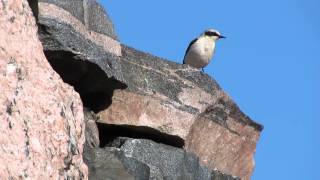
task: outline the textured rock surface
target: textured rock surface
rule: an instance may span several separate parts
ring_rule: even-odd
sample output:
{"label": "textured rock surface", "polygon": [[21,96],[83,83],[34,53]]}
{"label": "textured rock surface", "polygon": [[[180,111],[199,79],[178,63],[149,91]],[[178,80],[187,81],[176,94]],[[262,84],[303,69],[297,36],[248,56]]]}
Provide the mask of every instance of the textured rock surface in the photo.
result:
{"label": "textured rock surface", "polygon": [[[69,13],[87,27],[87,29],[100,34],[103,34],[108,36],[114,39],[117,39],[113,24],[112,24],[110,19],[108,15],[105,11],[103,7],[94,0],[72,0],[68,1],[60,0],[38,0],[38,2],[42,2],[43,4],[40,4],[40,10],[42,11],[44,7],[43,6],[46,2],[46,6],[50,4],[55,6],[60,10],[57,11],[62,11],[67,12]],[[55,10],[52,12],[46,12],[52,15],[59,15],[54,13],[58,12]]]}
{"label": "textured rock surface", "polygon": [[103,148],[86,149],[84,157],[85,157],[85,161],[88,165],[89,169],[89,179],[96,180],[103,180],[107,179],[118,180],[148,180],[150,173],[149,167],[145,164],[133,158],[125,156],[123,152],[118,149],[110,147],[102,149]]}
{"label": "textured rock surface", "polygon": [[84,126],[82,106],[79,96],[69,85],[65,84],[50,66],[43,53],[42,46],[38,39],[36,24],[30,8],[26,0],[9,0],[11,1],[0,0],[0,114],[0,175],[1,179],[74,179],[87,178],[87,168],[82,159],[84,136]]}
{"label": "textured rock surface", "polygon": [[[46,0],[41,0],[38,5],[38,13],[39,36],[44,48],[45,55],[54,69],[60,74],[64,81],[74,86],[75,90],[80,93],[84,105],[98,114],[98,123],[106,125],[108,130],[100,141],[104,145],[113,138],[121,135],[134,138],[150,139],[154,141],[182,148],[197,155],[202,165],[206,165],[211,169],[218,169],[227,174],[231,174],[249,180],[254,167],[254,152],[262,127],[245,115],[211,77],[195,69],[165,60],[120,44],[115,38],[114,30],[111,22],[98,5],[93,1],[78,1]],[[86,121],[93,138],[88,140],[89,147],[98,147],[96,128],[93,121]],[[89,12],[97,12],[96,17]]]}
{"label": "textured rock surface", "polygon": [[84,109],[85,129],[85,135],[86,139],[85,143],[85,147],[90,148],[92,148],[99,147],[100,143],[99,135],[99,131],[96,122],[98,119],[98,118],[95,114],[95,113],[85,108]]}
{"label": "textured rock surface", "polygon": [[129,157],[133,157],[138,160],[142,162],[147,164],[150,168],[150,179],[170,179],[193,180],[237,180],[238,178],[223,174],[217,171],[212,171],[205,167],[200,165],[197,157],[192,154],[186,152],[185,150],[162,144],[154,143],[153,141],[140,139],[129,139],[121,146],[121,150],[124,151],[125,155]]}
{"label": "textured rock surface", "polygon": [[[244,179],[249,179],[253,171],[255,163],[254,162],[254,155],[260,132],[249,125],[243,123],[244,119],[249,119],[244,115],[239,110],[227,96],[219,98],[218,102],[213,105],[208,106],[206,110],[197,117],[191,128],[188,136],[186,140],[186,144],[185,149],[198,155],[203,163],[212,168],[216,167],[224,172],[228,172],[241,177]],[[239,119],[243,119],[239,122],[237,120]]]}
{"label": "textured rock surface", "polygon": [[[44,51],[47,58],[54,69],[60,74],[64,81],[74,86],[76,91],[80,93],[84,105],[96,111],[104,109],[110,105],[113,92],[116,89],[122,89],[126,87],[123,83],[123,79],[121,71],[121,65],[119,62],[119,57],[121,54],[121,48],[120,43],[106,35],[88,29],[77,17],[82,15],[80,12],[77,16],[73,16],[74,12],[67,12],[68,9],[80,8],[80,5],[77,6],[68,1],[47,1],[38,3],[38,7],[39,11],[38,15],[39,35],[41,41],[44,47]],[[109,21],[105,24],[112,24]]]}
{"label": "textured rock surface", "polygon": [[185,150],[166,145],[153,142],[153,141],[141,139],[118,138],[109,144],[111,147],[88,149],[85,153],[85,160],[89,168],[89,179],[115,179],[137,179],[141,180],[146,179],[155,180],[170,179],[177,180],[175,179],[188,180],[239,180],[239,178],[224,174],[218,171],[214,170],[213,171],[199,164],[198,158],[194,155],[186,152]]}
{"label": "textured rock surface", "polygon": [[214,80],[207,75],[197,70],[170,62],[130,48],[122,46],[122,57],[121,57],[123,77],[127,83],[128,88],[124,90],[115,90],[113,94],[111,106],[107,109],[99,112],[100,118],[99,122],[114,124],[138,126],[146,126],[170,135],[177,136],[184,141],[186,151],[194,153],[200,157],[200,161],[212,169],[217,168],[226,173],[249,179],[252,173],[254,166],[254,155],[256,146],[262,126],[254,122],[240,111],[236,104],[224,93]]}

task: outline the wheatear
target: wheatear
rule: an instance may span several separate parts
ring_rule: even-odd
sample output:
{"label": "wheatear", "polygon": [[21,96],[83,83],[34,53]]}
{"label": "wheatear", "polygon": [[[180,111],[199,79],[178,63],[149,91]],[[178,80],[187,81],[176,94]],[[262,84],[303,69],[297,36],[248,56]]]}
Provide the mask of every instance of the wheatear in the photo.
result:
{"label": "wheatear", "polygon": [[189,45],[187,49],[184,57],[183,64],[187,64],[193,67],[198,68],[202,68],[202,72],[204,67],[208,65],[214,53],[215,49],[215,42],[221,38],[226,38],[220,34],[217,30],[212,29],[208,29],[197,38],[192,41]]}

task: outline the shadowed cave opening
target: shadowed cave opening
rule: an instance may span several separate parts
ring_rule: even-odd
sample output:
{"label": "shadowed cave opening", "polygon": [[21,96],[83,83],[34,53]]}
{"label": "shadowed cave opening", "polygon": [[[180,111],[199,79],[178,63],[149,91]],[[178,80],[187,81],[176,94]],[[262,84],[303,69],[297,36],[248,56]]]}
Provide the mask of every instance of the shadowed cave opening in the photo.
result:
{"label": "shadowed cave opening", "polygon": [[177,136],[171,135],[161,132],[160,131],[149,127],[143,126],[123,125],[107,124],[101,123],[97,123],[98,129],[99,131],[100,147],[111,146],[112,142],[118,138],[120,137],[136,139],[147,139],[151,140],[155,142],[164,144],[179,148],[183,148],[184,146],[184,140],[181,138]]}
{"label": "shadowed cave opening", "polygon": [[109,107],[112,102],[113,91],[116,89],[125,89],[127,86],[113,78],[109,78],[101,68],[97,65],[93,63],[79,59],[77,59],[77,55],[67,51],[58,50],[56,51],[44,51],[46,57],[53,68],[60,76],[63,80],[65,82],[73,86],[75,90],[79,93],[82,100],[84,106],[94,111],[94,112],[98,112]]}

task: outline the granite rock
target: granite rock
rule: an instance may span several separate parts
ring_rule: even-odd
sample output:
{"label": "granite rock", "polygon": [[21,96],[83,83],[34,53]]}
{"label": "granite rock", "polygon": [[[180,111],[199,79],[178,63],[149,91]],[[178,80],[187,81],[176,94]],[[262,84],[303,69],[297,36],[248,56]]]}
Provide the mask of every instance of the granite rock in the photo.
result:
{"label": "granite rock", "polygon": [[89,179],[116,179],[122,180],[126,179],[153,180],[240,180],[240,178],[224,174],[216,170],[212,170],[200,165],[199,160],[194,154],[188,153],[183,149],[174,147],[144,139],[135,139],[122,137],[118,137],[111,142],[105,148],[91,148],[85,151],[85,161],[88,165],[89,169]]}
{"label": "granite rock", "polygon": [[193,154],[189,153],[182,149],[154,142],[149,140],[139,139],[128,139],[122,144],[121,149],[127,157],[132,157],[142,162],[147,164],[150,168],[150,179],[168,179],[195,180],[239,180],[239,178],[224,174],[216,170],[211,170],[204,166],[201,166],[197,157]]}
{"label": "granite rock", "polygon": [[96,122],[98,119],[98,118],[94,112],[86,108],[84,108],[84,112],[85,128],[85,148],[94,148],[99,147],[100,143],[99,135],[99,131]]}
{"label": "granite rock", "polygon": [[126,82],[127,88],[123,90],[115,90],[112,97],[112,103],[107,109],[103,110],[98,113],[100,118],[97,122],[121,126],[128,125],[135,127],[147,127],[152,128],[162,133],[177,137],[176,140],[182,140],[182,148],[199,156],[201,163],[212,169],[216,168],[225,173],[234,175],[249,180],[254,168],[254,156],[256,145],[262,128],[263,127],[246,116],[224,91],[218,85],[215,80],[204,73],[188,66],[178,64],[147,54],[126,46],[122,44],[122,51],[121,64],[123,76]]}
{"label": "granite rock", "polygon": [[[39,37],[43,45],[45,55],[55,71],[59,73],[64,81],[74,86],[75,90],[80,93],[84,106],[89,107],[95,111],[107,108],[111,103],[111,98],[114,90],[126,88],[121,71],[121,65],[119,61],[121,53],[121,47],[119,42],[108,36],[90,29],[78,17],[82,14],[67,10],[83,7],[83,6],[72,3],[74,1],[48,0],[38,2],[38,17]],[[90,1],[90,11],[94,11],[93,7],[99,8],[98,12],[103,14],[101,7],[94,2]],[[111,22],[106,20],[106,24],[111,24]],[[98,18],[93,18],[93,20]],[[112,30],[114,29],[110,26]],[[99,14],[94,15],[98,16]]]}
{"label": "granite rock", "polygon": [[148,180],[149,178],[150,171],[149,167],[145,164],[133,158],[125,156],[123,152],[116,148],[110,147],[104,148],[89,148],[85,151],[84,156],[84,160],[88,166],[89,170],[89,179],[96,180],[136,180],[134,179],[141,180]]}
{"label": "granite rock", "polygon": [[[109,16],[102,6],[94,0],[71,0],[67,1],[63,0],[38,0],[38,2],[43,3],[50,4],[56,6],[57,8],[61,8],[61,10],[69,13],[87,27],[88,30],[99,33],[100,34],[106,35],[116,40],[117,40],[117,36],[112,22]],[[50,14],[56,13],[54,12],[50,12]]]}
{"label": "granite rock", "polygon": [[[85,107],[97,114],[98,127],[106,127],[110,130],[109,137],[108,132],[104,133],[99,132],[100,144],[108,144],[111,136],[125,136],[133,138],[150,139],[156,142],[181,148],[199,157],[200,164],[206,166],[210,169],[217,169],[224,173],[238,176],[243,179],[249,179],[254,169],[254,156],[256,145],[263,127],[245,115],[226,93],[222,90],[214,79],[208,75],[187,65],[178,64],[140,51],[122,44],[116,40],[110,32],[114,32],[112,24],[108,17],[94,1],[88,6],[87,1],[81,1],[83,6],[59,0],[41,0],[38,4],[38,18],[39,36],[44,48],[44,52],[51,65],[60,75],[64,81],[72,85],[80,95]],[[97,16],[90,16],[90,12],[98,12]],[[92,147],[97,147],[97,141],[93,141]],[[101,30],[106,29],[109,34]],[[96,25],[89,25],[96,22]]]}
{"label": "granite rock", "polygon": [[0,165],[0,179],[86,179],[88,175],[87,168],[83,161],[84,127],[82,104],[78,93],[76,93],[70,85],[64,83],[59,76],[52,68],[45,57],[42,46],[37,35],[37,26],[31,10],[28,4],[27,0],[0,0],[0,87],[1,91],[0,96]]}

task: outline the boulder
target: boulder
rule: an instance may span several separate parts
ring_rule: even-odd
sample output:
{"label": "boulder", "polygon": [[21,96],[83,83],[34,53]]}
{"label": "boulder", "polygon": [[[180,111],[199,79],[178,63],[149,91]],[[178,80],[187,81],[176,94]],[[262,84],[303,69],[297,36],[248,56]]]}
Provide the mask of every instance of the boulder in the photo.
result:
{"label": "boulder", "polygon": [[[117,40],[117,36],[112,22],[106,11],[104,9],[99,3],[94,0],[73,0],[69,1],[59,0],[38,0],[40,8],[42,14],[46,13],[56,17],[59,16],[63,22],[67,18],[69,22],[74,20],[74,23],[78,23],[75,21],[80,21],[80,23],[84,25],[88,30],[102,34]],[[50,10],[53,10],[50,12],[43,12],[46,5],[51,6]],[[69,15],[66,14],[71,14]]]}
{"label": "boulder", "polygon": [[117,125],[146,126],[157,130],[168,135],[175,136],[177,140],[182,140],[184,148],[189,152],[195,153],[199,157],[201,162],[212,169],[216,168],[225,173],[234,175],[244,178],[249,179],[254,169],[254,156],[256,145],[262,128],[263,127],[246,116],[224,91],[222,90],[213,78],[200,71],[184,65],[178,64],[147,54],[126,46],[122,45],[121,67],[127,88],[122,90],[115,90],[112,97],[112,104],[106,109],[99,112],[100,119],[97,122]]}
{"label": "boulder", "polygon": [[[105,13],[95,1],[90,1],[93,5],[88,6],[88,1],[81,1],[75,3],[58,0],[41,0],[38,4],[38,16],[39,36],[44,48],[44,52],[51,65],[60,75],[64,81],[72,85],[79,94],[85,107],[93,111],[96,115],[98,124],[100,140],[100,146],[106,145],[114,138],[121,136],[144,139],[149,139],[155,142],[165,144],[185,150],[198,156],[201,164],[212,170],[217,169],[224,173],[233,175],[249,180],[254,168],[254,156],[256,145],[263,127],[245,115],[226,93],[222,89],[212,77],[187,65],[178,64],[140,51],[122,44],[116,39],[112,23],[106,14],[100,15]],[[92,139],[92,147],[97,147],[98,141]],[[97,17],[91,16],[89,12],[98,12]],[[106,127],[109,131],[101,132]]]}
{"label": "boulder", "polygon": [[0,0],[0,87],[1,91],[0,96],[0,155],[0,175],[1,179],[86,179],[88,175],[87,167],[83,161],[83,145],[85,140],[84,127],[83,107],[78,93],[74,91],[73,87],[63,82],[59,75],[54,71],[48,62],[43,52],[43,48],[37,36],[37,26],[31,10],[28,4],[27,0],[9,0],[11,1]]}
{"label": "boulder", "polygon": [[170,179],[193,180],[240,180],[239,178],[224,174],[216,170],[211,170],[204,166],[200,166],[199,159],[193,154],[189,153],[182,149],[154,142],[149,140],[139,139],[128,139],[122,144],[121,149],[127,157],[132,157],[142,162],[147,164],[150,168],[150,179]]}
{"label": "boulder", "polygon": [[104,148],[90,148],[85,151],[85,161],[88,165],[89,169],[89,179],[118,179],[125,180],[130,179],[149,180],[161,180],[170,179],[175,180],[179,179],[184,180],[240,180],[240,178],[224,174],[216,170],[212,170],[200,165],[199,160],[194,154],[188,153],[183,149],[174,147],[144,139],[135,139],[122,137],[118,137],[111,142]]}
{"label": "boulder", "polygon": [[150,175],[150,171],[149,167],[145,164],[131,157],[125,156],[124,152],[119,149],[111,147],[105,148],[88,148],[85,152],[84,159],[89,168],[89,179],[96,180],[148,180]]}
{"label": "boulder", "polygon": [[[114,90],[126,88],[121,71],[121,65],[119,61],[121,53],[121,47],[119,42],[106,35],[89,29],[80,18],[84,13],[75,13],[76,10],[68,11],[70,9],[83,8],[82,3],[72,3],[75,1],[65,1],[57,0],[53,1],[40,1],[38,4],[38,17],[39,37],[43,45],[45,55],[55,71],[58,72],[64,81],[74,86],[75,90],[80,93],[84,106],[89,107],[95,111],[107,108],[111,103],[111,98]],[[109,20],[106,24],[112,24]]]}

